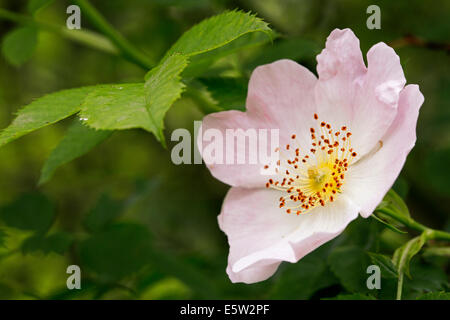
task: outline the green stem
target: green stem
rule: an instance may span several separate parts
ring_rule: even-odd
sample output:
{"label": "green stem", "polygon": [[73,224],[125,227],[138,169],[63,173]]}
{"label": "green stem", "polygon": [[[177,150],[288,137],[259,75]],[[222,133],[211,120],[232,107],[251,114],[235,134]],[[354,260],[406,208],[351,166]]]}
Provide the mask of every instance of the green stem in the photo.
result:
{"label": "green stem", "polygon": [[145,69],[150,69],[153,67],[153,63],[149,60],[147,56],[137,49],[112,26],[90,3],[88,0],[76,0],[75,3],[81,8],[82,14],[86,16],[96,28],[106,36],[120,50],[124,57]]}
{"label": "green stem", "polygon": [[[422,236],[424,236],[426,240],[425,241],[432,239],[445,240],[450,241],[450,233],[442,231],[429,228],[415,221],[410,217],[396,212],[386,208],[380,208],[375,211],[383,214],[388,216],[401,223],[409,228],[417,231],[422,232]],[[397,290],[396,299],[401,301],[403,284],[404,274],[403,270],[400,270],[398,275]]]}
{"label": "green stem", "polygon": [[401,300],[403,284],[404,273],[402,271],[398,276],[397,290],[396,299],[397,300]]}
{"label": "green stem", "polygon": [[409,228],[421,232],[428,231],[429,234],[428,239],[433,239],[450,241],[450,233],[443,231],[433,229],[425,226],[415,221],[410,217],[408,217],[385,208],[380,208],[375,211],[386,215],[400,222]]}
{"label": "green stem", "polygon": [[33,19],[32,17],[11,12],[0,8],[0,19],[10,20],[19,24],[36,27],[42,30],[57,34],[65,38],[104,52],[112,54],[118,54],[119,52],[113,43],[107,38],[97,33],[85,30],[70,30],[63,26],[58,25]]}

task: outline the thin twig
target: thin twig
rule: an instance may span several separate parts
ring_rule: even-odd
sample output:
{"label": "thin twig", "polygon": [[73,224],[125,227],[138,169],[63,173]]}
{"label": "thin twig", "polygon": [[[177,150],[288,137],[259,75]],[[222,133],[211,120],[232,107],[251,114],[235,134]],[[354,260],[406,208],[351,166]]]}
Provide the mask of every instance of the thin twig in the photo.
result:
{"label": "thin twig", "polygon": [[119,54],[119,51],[113,43],[107,38],[97,33],[85,30],[70,30],[63,26],[47,22],[41,21],[25,15],[19,14],[0,8],[0,19],[8,20],[23,25],[36,27],[42,30],[57,34],[62,37],[82,44],[98,50],[112,54]]}
{"label": "thin twig", "polygon": [[407,46],[410,46],[426,48],[432,50],[443,50],[450,54],[450,43],[443,43],[432,41],[428,41],[422,38],[409,34],[402,37],[388,42],[389,45],[394,48],[399,48]]}
{"label": "thin twig", "polygon": [[96,9],[96,8],[92,6],[88,0],[76,0],[75,3],[81,8],[82,12],[100,32],[110,39],[111,42],[115,44],[118,49],[120,50],[124,57],[138,65],[147,70],[152,68],[154,64],[143,52],[136,48],[111,25]]}

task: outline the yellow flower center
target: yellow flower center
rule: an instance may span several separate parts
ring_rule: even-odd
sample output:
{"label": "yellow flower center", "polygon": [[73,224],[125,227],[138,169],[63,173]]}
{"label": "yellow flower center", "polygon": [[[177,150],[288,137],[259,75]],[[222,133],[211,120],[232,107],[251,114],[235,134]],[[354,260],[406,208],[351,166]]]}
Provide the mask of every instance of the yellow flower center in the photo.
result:
{"label": "yellow flower center", "polygon": [[[293,149],[290,144],[285,145],[285,150],[281,154],[275,170],[283,179],[276,181],[270,178],[265,187],[282,191],[286,194],[279,198],[279,208],[285,208],[287,213],[295,212],[297,215],[306,213],[319,205],[324,206],[328,202],[333,202],[341,191],[345,177],[345,173],[357,154],[351,146],[351,133],[346,126],[342,126],[339,131],[335,131],[329,123],[319,121],[318,115],[314,113],[314,118],[317,122],[316,128],[310,128],[311,140],[311,146],[309,150],[302,151],[302,157],[300,148]],[[291,137],[295,144],[299,144],[296,140],[295,132]],[[280,151],[277,147],[276,151]]]}

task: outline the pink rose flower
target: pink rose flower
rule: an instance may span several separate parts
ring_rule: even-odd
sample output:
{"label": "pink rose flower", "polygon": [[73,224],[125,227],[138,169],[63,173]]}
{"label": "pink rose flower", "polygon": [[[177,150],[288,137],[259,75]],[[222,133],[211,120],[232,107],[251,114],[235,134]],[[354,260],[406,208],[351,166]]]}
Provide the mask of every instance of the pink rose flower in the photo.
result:
{"label": "pink rose flower", "polygon": [[228,111],[211,114],[203,118],[202,131],[213,128],[225,133],[225,129],[278,128],[280,139],[280,159],[275,177],[260,174],[263,164],[207,164],[213,176],[232,186],[225,199],[218,219],[220,228],[227,235],[230,248],[227,271],[232,282],[252,283],[265,280],[273,275],[282,261],[294,263],[321,245],[339,235],[358,214],[366,218],[371,214],[395,181],[416,141],[415,129],[419,111],[424,99],[417,85],[407,85],[399,58],[392,48],[383,43],[375,44],[367,54],[368,67],[364,63],[358,39],[350,29],[336,29],[328,37],[325,48],[317,57],[318,78],[306,68],[290,60],[282,60],[256,68],[250,79],[246,104],[246,112]]}

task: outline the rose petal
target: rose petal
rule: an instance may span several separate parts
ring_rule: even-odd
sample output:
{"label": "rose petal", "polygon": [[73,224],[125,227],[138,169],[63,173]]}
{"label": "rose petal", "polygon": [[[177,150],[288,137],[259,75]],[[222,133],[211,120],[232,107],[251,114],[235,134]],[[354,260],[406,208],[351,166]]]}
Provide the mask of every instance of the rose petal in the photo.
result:
{"label": "rose petal", "polygon": [[[309,129],[312,123],[315,108],[312,88],[318,79],[308,70],[295,62],[288,60],[280,60],[273,63],[256,68],[251,77],[248,91],[246,112],[232,111],[221,112],[208,115],[203,119],[202,128],[203,134],[209,129],[217,129],[222,133],[222,137],[226,137],[226,129],[268,129],[279,129],[279,146],[286,146],[291,140],[291,135],[296,134],[298,144],[310,144]],[[261,173],[265,163],[261,163],[261,159],[258,155],[258,164],[251,164],[247,160],[245,164],[237,164],[237,154],[245,154],[248,160],[249,142],[237,143],[236,150],[229,148],[225,148],[226,141],[223,146],[224,158],[228,155],[236,160],[231,164],[213,164],[212,166],[204,154],[204,159],[214,177],[232,186],[255,187],[262,187],[268,181],[268,176]],[[198,137],[198,146],[202,144],[202,136]],[[270,130],[267,133],[268,141],[270,147]],[[203,148],[209,143],[203,143]]]}
{"label": "rose petal", "polygon": [[[259,136],[258,129],[265,129],[268,145],[265,154],[270,156],[270,152],[277,146],[271,146],[271,136],[270,129],[274,129],[273,125],[260,118],[256,113],[251,114],[234,110],[224,112],[214,113],[207,116],[203,120],[201,129],[202,135],[199,135],[197,143],[198,147],[202,154],[205,163],[214,177],[232,186],[257,187],[263,187],[269,178],[265,173],[264,167],[267,163],[262,163],[259,154],[259,138],[254,141],[256,147],[252,147],[249,139],[234,139],[233,148],[227,140],[227,130],[231,129],[236,130],[244,130],[239,134],[243,136],[247,132],[252,136]],[[210,155],[206,150],[215,141],[206,142],[206,133],[209,130],[216,130],[220,135],[222,141],[221,154],[218,158],[223,160],[221,163],[213,163],[215,154]],[[242,156],[241,163],[244,159],[243,165],[238,162],[238,156]],[[250,156],[255,157],[256,161],[250,162]]]}
{"label": "rose petal", "polygon": [[341,29],[335,29],[329,35],[326,42],[326,47],[317,57],[318,64],[317,69],[320,80],[327,80],[337,75],[347,75],[350,79],[354,79],[364,74],[366,71],[358,39],[350,29],[339,30]]}
{"label": "rose petal", "polygon": [[365,157],[358,162],[351,166],[346,178],[344,186],[344,193],[362,208],[361,213],[362,217],[368,217],[382,200],[384,196],[394,183],[400,172],[406,160],[408,154],[415,144],[416,138],[416,126],[419,110],[424,100],[424,98],[417,85],[408,85],[401,91],[397,116],[377,147]]}
{"label": "rose petal", "polygon": [[280,129],[280,140],[282,145],[288,142],[293,133],[297,135],[297,139],[302,146],[310,144],[309,129],[314,122],[313,116],[316,111],[314,99],[313,89],[317,81],[315,75],[306,68],[291,60],[283,59],[266,65],[260,66],[253,71],[249,84],[246,105],[249,114],[258,113],[262,113],[261,117],[265,119],[276,127]]}
{"label": "rose petal", "polygon": [[361,156],[370,151],[380,139],[392,123],[397,111],[398,95],[405,83],[403,72],[399,59],[394,50],[383,43],[379,43],[371,48],[368,53],[368,69],[365,68],[361,52],[359,48],[359,41],[350,29],[340,30],[336,29],[332,32],[327,40],[326,47],[317,58],[318,62],[317,68],[319,75],[319,80],[315,89],[315,95],[319,117],[328,122],[337,130],[343,126],[347,126],[352,132],[352,146],[357,152]]}
{"label": "rose petal", "polygon": [[219,219],[219,224],[222,230],[227,234],[230,247],[227,272],[232,282],[252,283],[265,280],[273,274],[282,261],[295,262],[324,243],[341,233],[350,221],[356,218],[358,214],[358,208],[349,201],[345,196],[341,196],[334,202],[315,209],[303,215],[288,214],[278,207],[278,199],[282,193],[274,190],[258,189],[232,188],[227,195]]}

